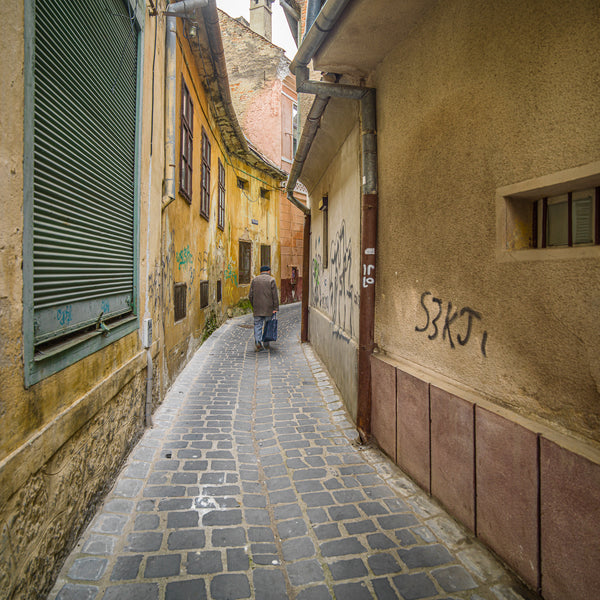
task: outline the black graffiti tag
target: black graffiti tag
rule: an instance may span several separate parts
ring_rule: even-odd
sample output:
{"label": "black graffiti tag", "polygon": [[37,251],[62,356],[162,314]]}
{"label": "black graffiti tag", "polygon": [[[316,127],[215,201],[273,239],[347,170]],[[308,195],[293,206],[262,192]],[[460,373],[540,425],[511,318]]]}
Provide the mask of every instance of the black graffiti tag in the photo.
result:
{"label": "black graffiti tag", "polygon": [[[456,340],[460,346],[465,346],[470,340],[474,327],[475,321],[482,322],[482,317],[480,313],[468,307],[464,307],[459,310],[453,308],[452,302],[448,301],[446,307],[444,322],[442,329],[442,341],[448,339],[451,350],[456,348],[452,335],[452,328],[456,321],[464,324],[466,314],[466,330],[462,336],[459,331],[456,335]],[[431,292],[427,291],[421,295],[420,303],[425,313],[426,319],[425,325],[421,327],[415,325],[415,331],[420,332],[425,332],[432,330],[427,336],[430,340],[437,339],[439,332],[438,321],[442,315],[443,311],[443,302],[440,298],[433,297]],[[488,334],[486,330],[482,332],[481,343],[480,349],[483,356],[487,358],[486,347]],[[425,300],[431,295],[431,305],[428,307]],[[432,314],[435,314],[432,320]]]}

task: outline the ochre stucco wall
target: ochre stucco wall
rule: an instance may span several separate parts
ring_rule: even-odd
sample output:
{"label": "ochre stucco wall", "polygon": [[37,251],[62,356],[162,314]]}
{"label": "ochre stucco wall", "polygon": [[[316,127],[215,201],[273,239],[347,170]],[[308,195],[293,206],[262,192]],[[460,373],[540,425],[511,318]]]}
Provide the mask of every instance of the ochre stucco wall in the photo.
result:
{"label": "ochre stucco wall", "polygon": [[[0,69],[5,90],[0,101],[0,121],[4,135],[0,147],[0,175],[5,186],[2,223],[0,227],[0,598],[29,598],[45,592],[51,584],[55,570],[92,513],[144,426],[146,358],[136,331],[26,389],[24,385],[23,343],[23,296],[24,112],[24,58],[25,36],[23,1],[1,6],[0,33],[6,44],[6,55]],[[162,123],[156,122],[154,129],[154,154],[150,157],[151,110],[145,110],[141,122],[139,186],[139,289],[137,301],[140,317],[146,315],[155,319],[155,332],[159,331],[158,274],[160,263],[160,208],[163,170]],[[152,94],[152,56],[154,50],[154,24],[158,22],[158,37],[164,39],[164,22],[145,17],[142,86],[143,107],[149,107]],[[162,114],[163,52],[158,47],[154,78],[154,105],[157,114]],[[160,379],[154,378],[153,398],[160,398]],[[156,343],[151,351],[158,360]]]}
{"label": "ochre stucco wall", "polygon": [[[600,66],[600,5],[592,0],[565,4],[558,0],[495,3],[473,0],[438,4],[422,23],[383,60],[376,73],[380,186],[376,323],[376,343],[385,354],[447,378],[495,403],[589,440],[600,441],[600,321],[596,318],[600,305],[600,248],[592,249],[592,257],[552,260],[549,249],[541,260],[498,260],[496,253],[496,188],[598,161],[600,144],[600,102],[597,95]],[[463,345],[457,342],[459,333],[465,341],[469,312],[461,313],[465,306],[477,312],[481,319],[473,318],[470,339]],[[433,319],[442,308],[436,331]]]}

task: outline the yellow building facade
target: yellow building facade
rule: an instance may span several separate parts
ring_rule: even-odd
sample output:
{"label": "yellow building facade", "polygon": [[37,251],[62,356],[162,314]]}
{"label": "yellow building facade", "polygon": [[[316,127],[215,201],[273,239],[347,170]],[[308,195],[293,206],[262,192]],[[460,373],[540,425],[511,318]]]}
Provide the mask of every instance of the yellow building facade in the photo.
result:
{"label": "yellow building facade", "polygon": [[[249,279],[258,272],[261,259],[278,256],[278,192],[282,173],[247,146],[223,95],[227,76],[216,57],[220,38],[214,1],[192,15],[198,36],[183,30],[182,19],[165,16],[166,2],[120,1],[59,4],[46,0],[20,0],[0,7],[2,37],[7,54],[0,68],[6,91],[0,100],[0,116],[4,133],[0,147],[0,174],[5,183],[0,248],[0,599],[39,597],[51,588],[54,574],[113,481],[133,445],[151,421],[151,412],[205,335],[227,317],[229,308],[247,295]],[[181,194],[181,83],[186,84],[194,108],[190,199]],[[202,132],[211,149],[210,160],[202,162]],[[171,41],[174,62],[165,61]],[[280,267],[273,259],[274,274]]]}

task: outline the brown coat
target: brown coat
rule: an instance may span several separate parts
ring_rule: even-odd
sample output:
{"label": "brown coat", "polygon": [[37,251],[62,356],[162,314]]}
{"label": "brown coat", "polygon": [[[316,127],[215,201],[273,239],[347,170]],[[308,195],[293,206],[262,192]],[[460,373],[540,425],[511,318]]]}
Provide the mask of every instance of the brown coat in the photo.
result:
{"label": "brown coat", "polygon": [[279,310],[279,302],[277,286],[274,278],[270,275],[266,273],[262,273],[253,279],[250,288],[249,299],[253,307],[253,312],[254,316],[272,316],[273,312]]}

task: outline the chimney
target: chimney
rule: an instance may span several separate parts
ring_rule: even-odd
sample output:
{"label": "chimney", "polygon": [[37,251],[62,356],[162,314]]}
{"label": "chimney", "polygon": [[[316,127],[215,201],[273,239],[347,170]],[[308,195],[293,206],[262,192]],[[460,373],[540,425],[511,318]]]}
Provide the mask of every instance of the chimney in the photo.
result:
{"label": "chimney", "polygon": [[268,40],[272,41],[272,14],[271,5],[274,0],[250,0],[250,25],[251,29]]}

